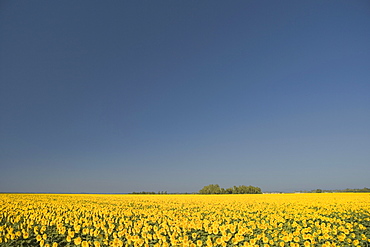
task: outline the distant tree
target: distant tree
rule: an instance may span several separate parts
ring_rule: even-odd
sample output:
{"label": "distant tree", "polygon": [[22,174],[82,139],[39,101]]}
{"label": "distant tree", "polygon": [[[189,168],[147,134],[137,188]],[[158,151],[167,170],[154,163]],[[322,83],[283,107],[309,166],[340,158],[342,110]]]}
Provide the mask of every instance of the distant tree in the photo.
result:
{"label": "distant tree", "polygon": [[250,194],[250,192],[254,192],[253,191],[249,189],[250,188],[244,185],[242,185],[238,187],[238,194]]}
{"label": "distant tree", "polygon": [[370,188],[364,187],[364,188],[359,191],[363,192],[370,192]]}
{"label": "distant tree", "polygon": [[228,188],[225,190],[226,194],[232,194],[233,192],[233,188]]}
{"label": "distant tree", "polygon": [[262,190],[258,187],[248,186],[243,185],[239,186],[234,186],[230,188],[225,189],[220,187],[218,184],[209,184],[211,185],[204,186],[199,192],[199,194],[262,194]]}
{"label": "distant tree", "polygon": [[239,188],[240,187],[234,186],[233,185],[232,192],[234,194],[240,194],[239,191],[240,191]]}
{"label": "distant tree", "polygon": [[242,185],[240,186],[234,186],[233,193],[236,194],[261,194],[262,192],[260,188],[259,187],[249,186]]}
{"label": "distant tree", "polygon": [[199,192],[199,194],[221,194],[221,189],[219,185],[217,184],[209,184],[211,185],[204,186]]}
{"label": "distant tree", "polygon": [[322,189],[317,189],[316,188],[315,193],[322,193],[323,192]]}
{"label": "distant tree", "polygon": [[248,186],[249,194],[262,194],[262,192],[261,188],[252,186]]}
{"label": "distant tree", "polygon": [[130,194],[157,194],[154,192],[147,192],[144,191],[140,192],[133,192]]}

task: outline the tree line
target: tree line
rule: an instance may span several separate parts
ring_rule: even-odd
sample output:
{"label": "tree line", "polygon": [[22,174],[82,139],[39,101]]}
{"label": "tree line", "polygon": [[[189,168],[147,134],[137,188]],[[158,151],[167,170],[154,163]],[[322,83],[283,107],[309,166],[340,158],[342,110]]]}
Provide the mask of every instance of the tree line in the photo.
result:
{"label": "tree line", "polygon": [[317,189],[309,191],[303,190],[305,191],[297,191],[295,192],[306,193],[368,193],[370,192],[370,188],[366,188],[366,187],[362,189],[350,189],[350,188],[339,190],[329,190]]}
{"label": "tree line", "polygon": [[149,192],[143,191],[141,192],[133,192],[130,194],[167,194],[167,191],[158,191],[157,193],[155,192]]}
{"label": "tree line", "polygon": [[241,185],[242,186],[235,186],[228,188],[225,189],[220,187],[218,184],[211,184],[206,186],[204,186],[200,191],[199,189],[199,194],[262,194],[262,190],[258,187]]}
{"label": "tree line", "polygon": [[310,191],[312,193],[368,193],[370,192],[370,188],[366,188],[366,187],[362,189],[352,189],[348,188],[343,190],[326,190],[318,189]]}

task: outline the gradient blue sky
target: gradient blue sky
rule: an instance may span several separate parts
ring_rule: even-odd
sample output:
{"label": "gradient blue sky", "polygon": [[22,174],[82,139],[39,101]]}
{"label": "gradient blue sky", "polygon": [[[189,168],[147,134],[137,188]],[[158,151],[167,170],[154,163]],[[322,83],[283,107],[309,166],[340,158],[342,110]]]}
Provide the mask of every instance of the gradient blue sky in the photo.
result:
{"label": "gradient blue sky", "polygon": [[0,191],[15,192],[83,192],[110,193],[144,191],[194,192],[211,183],[217,183],[222,187],[245,184],[261,187],[263,191],[288,191],[308,189],[337,189],[370,187],[370,1],[0,1]]}

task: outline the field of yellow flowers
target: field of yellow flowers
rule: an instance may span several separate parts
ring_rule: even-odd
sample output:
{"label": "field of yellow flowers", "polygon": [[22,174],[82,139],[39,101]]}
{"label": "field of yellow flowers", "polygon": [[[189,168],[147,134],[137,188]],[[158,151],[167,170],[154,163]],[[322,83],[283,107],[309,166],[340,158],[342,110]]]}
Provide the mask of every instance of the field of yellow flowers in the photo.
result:
{"label": "field of yellow flowers", "polygon": [[332,193],[334,194],[273,194],[251,195],[91,195],[57,194],[0,194],[0,246],[80,246],[84,247],[91,246],[370,246],[370,193],[348,194]]}

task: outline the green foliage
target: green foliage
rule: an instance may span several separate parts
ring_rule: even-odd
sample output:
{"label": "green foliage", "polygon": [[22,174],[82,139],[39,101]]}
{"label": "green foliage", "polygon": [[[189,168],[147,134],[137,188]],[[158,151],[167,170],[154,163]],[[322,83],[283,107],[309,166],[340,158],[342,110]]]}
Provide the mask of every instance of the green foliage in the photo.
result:
{"label": "green foliage", "polygon": [[158,191],[158,193],[152,192],[147,192],[143,191],[141,192],[133,192],[130,194],[167,194],[167,191]]}
{"label": "green foliage", "polygon": [[319,189],[308,191],[299,191],[297,192],[310,193],[368,193],[370,192],[370,188],[366,188],[366,187],[362,189],[349,189],[349,188],[342,190],[325,190]]}
{"label": "green foliage", "polygon": [[133,192],[130,194],[157,194],[154,192],[147,192],[144,191],[140,192]]}
{"label": "green foliage", "polygon": [[363,187],[365,188],[361,189],[348,189],[348,188],[342,191],[343,192],[363,192],[367,193],[370,192],[370,188]]}
{"label": "green foliage", "polygon": [[211,185],[204,186],[199,192],[199,194],[262,194],[262,190],[258,187],[241,185],[242,186],[234,186],[230,188],[225,189],[220,187],[218,184],[209,184]]}
{"label": "green foliage", "polygon": [[198,192],[201,194],[221,194],[221,190],[222,191],[219,185],[217,184],[211,184],[207,186],[205,186]]}

